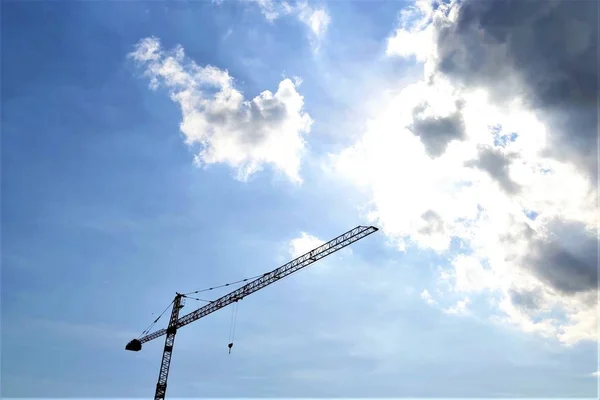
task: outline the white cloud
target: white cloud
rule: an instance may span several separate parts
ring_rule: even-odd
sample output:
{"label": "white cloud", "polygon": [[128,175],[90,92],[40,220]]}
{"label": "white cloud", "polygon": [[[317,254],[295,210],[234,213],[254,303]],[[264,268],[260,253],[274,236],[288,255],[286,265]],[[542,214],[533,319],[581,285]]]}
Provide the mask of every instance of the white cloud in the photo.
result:
{"label": "white cloud", "polygon": [[503,311],[505,315],[501,317],[496,317],[495,320],[503,324],[507,324],[516,326],[524,332],[531,333],[536,333],[546,337],[556,337],[558,333],[557,323],[556,319],[551,318],[533,319],[531,314],[527,308],[523,308],[515,304],[509,296],[505,296],[500,302],[499,309]]}
{"label": "white cloud", "polygon": [[413,56],[419,61],[425,61],[430,54],[431,50],[431,41],[432,29],[428,27],[428,29],[421,31],[416,34],[412,34],[405,29],[399,29],[396,31],[394,36],[388,39],[388,44],[386,48],[386,53],[388,56],[397,55],[406,57]]}
{"label": "white cloud", "polygon": [[324,241],[320,239],[305,232],[301,232],[300,236],[291,240],[289,243],[289,252],[292,258],[296,258],[321,245],[325,243]]}
{"label": "white cloud", "polygon": [[278,18],[281,12],[279,8],[277,3],[272,0],[249,0],[253,1],[260,7],[261,11],[267,20],[271,22]]}
{"label": "white cloud", "polygon": [[295,84],[289,78],[281,81],[275,94],[267,89],[251,100],[246,100],[241,92],[234,87],[234,81],[227,71],[209,65],[201,67],[185,56],[183,48],[178,46],[172,51],[164,51],[158,38],[150,37],[139,41],[130,55],[144,69],[144,73],[150,80],[150,88],[155,89],[161,86],[169,89],[172,100],[180,105],[183,117],[180,128],[188,145],[199,145],[201,149],[194,158],[198,165],[223,163],[237,169],[237,179],[244,180],[267,165],[283,173],[293,182],[300,183],[300,161],[305,149],[304,135],[310,131],[312,120],[303,108],[304,98],[297,92]]}
{"label": "white cloud", "polygon": [[420,295],[421,297],[427,304],[432,305],[436,304],[436,303],[435,299],[434,301],[431,295],[426,288],[421,293]]}
{"label": "white cloud", "polygon": [[392,36],[387,39],[386,55],[391,56],[395,55],[405,57],[414,56],[418,61],[425,62],[434,49],[432,45],[432,37],[434,30],[432,26],[426,22],[433,16],[433,8],[431,2],[422,0],[417,0],[413,5],[406,8],[401,12],[400,25],[396,30]]}
{"label": "white cloud", "polygon": [[593,373],[590,375],[593,377],[600,377],[600,371],[597,371]]}
{"label": "white cloud", "polygon": [[[441,4],[434,10],[430,2],[420,1],[401,16],[401,26],[388,41],[388,55],[407,57],[413,56],[424,65],[424,80],[407,86],[368,124],[364,134],[351,146],[330,157],[333,168],[343,177],[371,196],[369,217],[402,251],[413,245],[448,255],[452,268],[442,274],[455,291],[465,293],[486,292],[499,297],[497,317],[524,330],[556,338],[566,345],[597,338],[595,290],[593,251],[597,233],[597,213],[595,188],[577,165],[552,155],[555,131],[549,120],[528,103],[525,86],[499,101],[499,88],[479,84],[466,85],[440,71],[440,59],[445,43],[439,38],[457,24],[458,3]],[[470,300],[466,298],[445,311],[454,314],[464,313]],[[450,246],[452,238],[460,239],[462,256],[454,254]],[[523,84],[515,74],[507,76],[506,85]],[[536,219],[527,217],[530,210],[536,213]],[[590,253],[587,259],[581,254]]]}
{"label": "white cloud", "polygon": [[481,263],[481,260],[475,257],[460,255],[452,259],[453,270],[451,274],[454,279],[454,286],[456,290],[464,292],[473,292],[480,291],[484,289],[494,289],[499,287],[499,281],[494,275],[495,271],[484,268]]}
{"label": "white cloud", "polygon": [[468,309],[468,305],[470,302],[470,300],[467,296],[463,299],[458,301],[455,305],[444,310],[447,314],[460,315],[467,315],[469,311]]}
{"label": "white cloud", "polygon": [[561,341],[567,345],[574,345],[581,341],[598,341],[598,308],[597,303],[584,308],[577,302],[573,302],[566,323],[560,325],[558,336]]}
{"label": "white cloud", "polygon": [[319,51],[321,43],[324,38],[331,20],[330,16],[324,8],[312,8],[306,3],[300,3],[297,7],[297,11],[298,19],[308,27],[312,33],[310,37],[311,44],[315,52]]}
{"label": "white cloud", "polygon": [[301,1],[294,4],[285,1],[281,2],[270,0],[250,0],[255,2],[260,7],[261,11],[267,20],[272,22],[283,15],[287,15],[294,16],[309,29],[310,34],[309,38],[314,51],[318,53],[321,43],[325,36],[329,25],[331,21],[331,17],[323,6],[313,7],[306,2]]}

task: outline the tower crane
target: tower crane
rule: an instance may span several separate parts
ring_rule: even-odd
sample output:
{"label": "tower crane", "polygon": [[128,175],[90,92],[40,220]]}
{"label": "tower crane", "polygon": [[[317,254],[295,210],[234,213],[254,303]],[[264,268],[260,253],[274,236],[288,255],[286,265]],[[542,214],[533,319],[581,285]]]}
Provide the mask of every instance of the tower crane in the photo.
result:
{"label": "tower crane", "polygon": [[142,344],[166,335],[162,359],[154,399],[163,400],[166,394],[167,382],[175,338],[178,329],[183,327],[218,310],[236,302],[253,293],[312,264],[317,261],[377,231],[375,226],[357,226],[349,231],[273,270],[264,274],[235,290],[213,301],[200,308],[181,317],[179,315],[186,294],[176,293],[172,306],[171,314],[167,328],[153,332],[132,340],[126,345],[125,349],[131,351],[138,351],[142,350]]}

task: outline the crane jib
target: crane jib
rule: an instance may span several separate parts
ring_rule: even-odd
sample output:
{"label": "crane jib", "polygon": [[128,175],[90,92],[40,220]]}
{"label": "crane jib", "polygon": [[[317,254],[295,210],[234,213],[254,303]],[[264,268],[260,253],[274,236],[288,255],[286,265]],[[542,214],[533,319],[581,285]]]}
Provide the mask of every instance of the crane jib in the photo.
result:
{"label": "crane jib", "polygon": [[[357,227],[345,233],[281,266],[270,272],[264,274],[258,278],[210,303],[190,313],[183,316],[177,320],[176,327],[180,328],[239,300],[293,273],[298,271],[327,256],[373,233],[379,229],[372,226],[357,226]],[[127,350],[137,351],[141,350],[141,344],[147,342],[167,334],[167,329],[162,329],[131,341],[126,346]]]}

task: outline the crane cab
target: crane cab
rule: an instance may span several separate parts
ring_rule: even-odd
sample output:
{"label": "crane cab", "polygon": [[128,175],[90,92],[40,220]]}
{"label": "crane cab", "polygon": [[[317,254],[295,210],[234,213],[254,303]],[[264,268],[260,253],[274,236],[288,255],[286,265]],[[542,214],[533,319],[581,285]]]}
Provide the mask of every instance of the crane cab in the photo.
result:
{"label": "crane cab", "polygon": [[125,349],[131,351],[140,351],[142,347],[142,343],[137,339],[133,339],[126,345]]}

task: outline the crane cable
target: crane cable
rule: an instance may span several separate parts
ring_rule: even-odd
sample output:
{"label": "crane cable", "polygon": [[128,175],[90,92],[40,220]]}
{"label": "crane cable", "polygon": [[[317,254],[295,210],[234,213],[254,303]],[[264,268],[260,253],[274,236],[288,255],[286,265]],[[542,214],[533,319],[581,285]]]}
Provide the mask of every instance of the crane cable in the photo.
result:
{"label": "crane cable", "polygon": [[235,335],[235,331],[237,318],[238,308],[238,301],[236,300],[233,305],[232,311],[232,315],[230,329],[229,342],[228,346],[229,350],[229,354],[231,354],[231,348],[232,350]]}
{"label": "crane cable", "polygon": [[225,287],[236,284],[245,282],[249,280],[256,279],[266,274],[260,274],[255,276],[228,283],[208,288],[191,292],[185,294],[187,297],[187,295],[200,293],[212,290]]}
{"label": "crane cable", "polygon": [[150,324],[150,326],[143,331],[138,338],[141,337],[149,332],[152,328],[159,320],[171,306],[173,304],[174,300],[172,300],[162,313]]}
{"label": "crane cable", "polygon": [[[204,292],[237,284],[261,277],[266,274],[260,274],[255,276],[216,286],[183,294],[183,297],[194,300],[210,303],[212,302],[212,300],[208,300],[192,297],[188,295],[195,294]],[[153,327],[171,306],[174,301],[173,299],[161,314],[140,334],[139,338],[146,334],[150,332]],[[237,304],[233,306],[237,315]],[[229,348],[234,344],[230,343],[231,345]],[[232,337],[230,341],[232,343]]]}
{"label": "crane cable", "polygon": [[188,299],[200,301],[204,302],[209,303],[213,302],[215,300],[209,300],[198,298],[192,297],[187,295],[183,295],[183,297]]}

